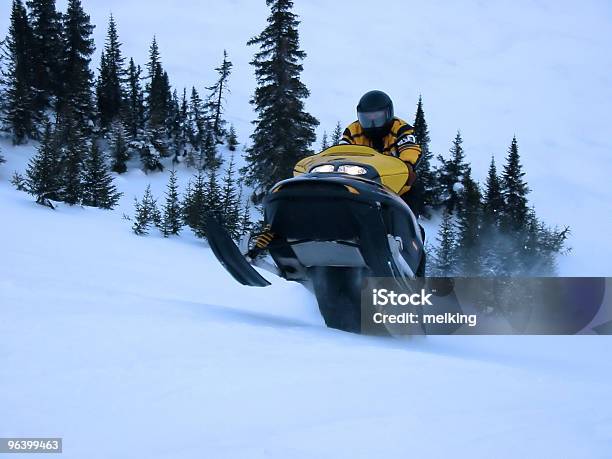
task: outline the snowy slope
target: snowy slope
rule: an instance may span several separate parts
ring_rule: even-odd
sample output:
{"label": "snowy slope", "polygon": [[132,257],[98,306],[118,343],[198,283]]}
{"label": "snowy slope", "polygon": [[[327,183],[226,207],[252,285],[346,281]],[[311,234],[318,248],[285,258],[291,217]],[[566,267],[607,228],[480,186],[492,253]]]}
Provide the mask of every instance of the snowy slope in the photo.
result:
{"label": "snowy slope", "polygon": [[612,442],[610,337],[440,337],[408,341],[360,337],[324,328],[313,297],[300,286],[276,278],[266,290],[238,286],[215,261],[208,247],[188,235],[169,239],[134,236],[120,214],[131,211],[131,194],[140,194],[151,178],[155,189],[163,189],[165,174],[146,176],[135,171],[118,182],[125,195],[120,209],[107,211],[61,205],[56,212],[36,205],[29,196],[11,189],[6,180],[10,170],[22,168],[31,147],[9,148],[2,146],[9,163],[0,166],[0,254],[0,436],[63,436],[65,458],[163,458],[412,457],[609,457]]}

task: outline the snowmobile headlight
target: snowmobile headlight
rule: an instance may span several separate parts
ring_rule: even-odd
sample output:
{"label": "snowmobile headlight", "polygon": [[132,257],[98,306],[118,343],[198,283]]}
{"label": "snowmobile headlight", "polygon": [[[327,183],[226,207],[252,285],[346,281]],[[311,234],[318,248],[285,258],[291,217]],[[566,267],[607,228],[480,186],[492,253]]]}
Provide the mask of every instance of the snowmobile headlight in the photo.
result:
{"label": "snowmobile headlight", "polygon": [[338,172],[343,173],[350,175],[364,175],[368,172],[367,171],[366,169],[360,166],[354,165],[342,165],[338,167]]}
{"label": "snowmobile headlight", "polygon": [[310,172],[315,173],[319,173],[319,172],[323,173],[327,173],[334,172],[334,166],[330,164],[323,164],[325,165],[320,165],[313,168]]}

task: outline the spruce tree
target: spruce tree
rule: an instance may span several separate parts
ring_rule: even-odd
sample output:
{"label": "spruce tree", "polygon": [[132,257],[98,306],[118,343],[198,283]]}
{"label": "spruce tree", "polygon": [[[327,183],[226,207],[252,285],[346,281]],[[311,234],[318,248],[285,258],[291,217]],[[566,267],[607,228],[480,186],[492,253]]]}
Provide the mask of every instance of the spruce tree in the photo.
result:
{"label": "spruce tree", "polygon": [[297,161],[312,153],[310,146],[317,139],[314,131],[319,122],[304,110],[304,99],[308,97],[309,91],[300,80],[300,74],[303,68],[300,62],[307,56],[299,47],[298,20],[296,15],[292,12],[293,2],[289,0],[266,0],[267,5],[271,8],[271,14],[268,19],[268,26],[257,36],[249,40],[247,44],[259,46],[259,50],[255,55],[251,63],[254,67],[258,86],[251,101],[257,114],[254,133],[251,135],[252,145],[247,151],[246,184],[255,186],[254,199],[259,202],[267,190],[277,181],[290,177],[294,166]]}
{"label": "spruce tree", "polygon": [[204,165],[199,163],[203,148],[203,143],[206,133],[206,118],[203,103],[196,88],[192,86],[188,112],[188,126],[187,133],[189,136],[189,141],[192,147],[188,153],[188,165],[192,167],[196,167],[200,168]]}
{"label": "spruce tree", "polygon": [[463,177],[462,183],[461,204],[458,208],[457,215],[457,259],[460,272],[463,276],[478,276],[481,272],[481,242],[480,238],[481,234],[481,195],[477,184],[471,177],[471,169],[468,167]]}
{"label": "spruce tree", "polygon": [[204,137],[204,141],[202,147],[200,162],[200,167],[211,169],[217,169],[221,164],[221,160],[218,155],[216,141],[215,143],[214,130],[212,124],[207,123],[206,128],[206,132]]}
{"label": "spruce tree", "polygon": [[465,155],[462,145],[463,141],[460,133],[458,132],[454,140],[450,150],[451,158],[447,160],[440,155],[437,157],[441,164],[436,173],[438,188],[437,192],[443,205],[449,212],[453,213],[460,204],[461,198],[462,182],[468,167],[465,161]]}
{"label": "spruce tree", "polygon": [[88,148],[87,141],[84,135],[76,128],[65,128],[69,132],[64,135],[66,142],[62,149],[62,168],[61,179],[62,183],[61,200],[66,203],[73,205],[81,203],[83,196],[84,189],[82,181],[82,176],[84,168],[84,161]]}
{"label": "spruce tree", "polygon": [[110,142],[111,164],[111,170],[119,174],[125,173],[127,170],[127,162],[129,159],[129,148],[126,130],[121,122],[115,121],[113,124],[110,135],[111,137]]}
{"label": "spruce tree", "polygon": [[171,96],[167,75],[164,71],[161,63],[158,45],[154,36],[149,52],[149,61],[147,65],[148,72],[146,89],[147,129],[149,138],[152,145],[157,149],[161,156],[165,155],[166,124]]}
{"label": "spruce tree", "polygon": [[237,139],[237,135],[235,129],[233,125],[230,125],[230,127],[227,138],[227,145],[229,150],[233,152],[234,151],[236,151],[236,149],[239,144],[239,143]]}
{"label": "spruce tree", "polygon": [[27,4],[30,12],[30,23],[32,27],[33,35],[31,56],[33,63],[33,85],[36,90],[36,97],[35,102],[36,110],[41,111],[53,107],[56,100],[59,95],[63,79],[62,70],[63,54],[61,14],[56,11],[55,0],[28,0]]}
{"label": "spruce tree", "polygon": [[[219,170],[218,167],[212,167],[207,170],[207,179],[205,191],[205,208],[207,213],[222,222],[224,217],[223,213],[222,192],[219,182],[218,174]],[[207,231],[205,227],[203,231]]]}
{"label": "spruce tree", "polygon": [[102,127],[108,127],[114,120],[118,118],[122,110],[122,104],[126,97],[124,83],[126,79],[125,60],[121,51],[121,44],[119,40],[116,24],[112,13],[109,20],[108,30],[104,49],[101,55],[101,62],[99,75],[96,87],[97,101],[98,111]]}
{"label": "spruce tree", "polygon": [[29,23],[26,10],[20,0],[14,0],[11,13],[9,32],[3,43],[1,56],[6,62],[6,67],[2,69],[1,81],[3,88],[0,106],[2,113],[2,128],[11,134],[13,144],[22,144],[29,138],[38,138],[38,126],[42,118],[42,113],[36,102],[36,93],[33,69],[34,63],[32,59],[33,33]]}
{"label": "spruce tree", "polygon": [[251,219],[250,212],[250,204],[247,200],[244,205],[242,211],[240,220],[240,224],[239,226],[241,235],[246,235],[250,234],[253,226]]}
{"label": "spruce tree", "polygon": [[321,146],[320,149],[323,150],[327,149],[329,146],[327,134],[326,130],[325,132],[324,130],[321,142]]}
{"label": "spruce tree", "polygon": [[223,224],[228,232],[234,239],[238,238],[240,231],[239,225],[240,223],[240,203],[241,197],[236,183],[235,170],[235,165],[234,156],[232,155],[227,166],[219,199]]}
{"label": "spruce tree", "polygon": [[181,206],[180,205],[176,172],[175,169],[171,170],[166,192],[166,200],[162,210],[162,234],[166,237],[179,234],[182,226]]}
{"label": "spruce tree", "polygon": [[418,193],[418,199],[414,200],[418,203],[416,211],[420,215],[428,216],[427,206],[432,207],[436,205],[438,201],[436,182],[436,178],[431,166],[431,162],[433,155],[430,151],[429,147],[430,141],[428,126],[425,117],[421,96],[419,96],[414,124],[414,133],[417,143],[421,148],[421,156],[415,170],[417,176],[417,180],[413,186],[411,193]]}
{"label": "spruce tree", "polygon": [[433,254],[430,271],[432,276],[437,277],[444,277],[451,276],[455,273],[457,261],[456,257],[457,241],[457,237],[455,232],[454,217],[448,210],[444,209],[442,222],[439,228],[436,240],[437,246]]}
{"label": "spruce tree", "polygon": [[205,223],[207,208],[207,188],[206,177],[203,171],[199,170],[196,176],[189,183],[184,196],[182,207],[183,220],[185,224],[191,228],[198,237],[205,237]]}
{"label": "spruce tree", "polygon": [[2,164],[6,162],[6,160],[3,156],[1,152],[1,148],[0,150],[0,164]]}
{"label": "spruce tree", "polygon": [[42,140],[37,153],[30,161],[27,168],[24,186],[25,190],[36,198],[36,202],[40,204],[52,207],[50,200],[61,200],[62,183],[60,175],[61,173],[61,161],[60,152],[53,132],[50,123],[46,123],[45,129]]}
{"label": "spruce tree", "polygon": [[339,121],[338,121],[335,127],[330,140],[330,146],[337,145],[339,144],[342,138],[343,130],[342,126]]}
{"label": "spruce tree", "polygon": [[483,226],[485,231],[488,231],[499,226],[500,216],[504,209],[504,201],[502,191],[501,182],[497,173],[494,157],[492,157],[487,176],[483,203]]}
{"label": "spruce tree", "polygon": [[58,104],[58,112],[62,121],[71,120],[83,134],[90,132],[93,116],[92,85],[93,74],[90,69],[91,56],[95,49],[92,35],[94,27],[90,22],[90,17],[84,11],[80,0],[69,0],[66,13],[63,18],[63,46],[61,72],[62,70],[62,84]]}
{"label": "spruce tree", "polygon": [[218,75],[218,79],[214,85],[206,89],[210,91],[206,106],[208,112],[211,120],[214,136],[217,143],[223,143],[222,138],[227,134],[225,128],[226,123],[223,117],[225,94],[229,92],[228,81],[233,64],[228,59],[227,51],[223,50],[223,60],[221,65],[215,69]]}
{"label": "spruce tree", "polygon": [[96,207],[104,209],[113,209],[118,202],[122,194],[118,192],[113,183],[113,179],[106,164],[105,156],[94,142],[91,147],[87,156],[84,162],[84,167],[82,184],[83,192],[82,204],[86,206]]}
{"label": "spruce tree", "polygon": [[526,229],[529,222],[529,211],[527,197],[529,189],[524,179],[525,174],[520,163],[520,159],[516,137],[513,137],[508,153],[502,176],[502,191],[505,203],[502,221],[502,226],[505,231],[518,232],[522,232]]}
{"label": "spruce tree", "polygon": [[135,234],[140,235],[147,235],[151,225],[159,225],[161,221],[160,213],[157,207],[157,203],[152,194],[150,185],[148,185],[141,201],[139,202],[135,197],[135,212],[134,223],[132,227]]}
{"label": "spruce tree", "polygon": [[136,141],[144,128],[144,102],[142,90],[140,83],[141,77],[141,71],[140,66],[136,66],[132,58],[130,60],[127,73],[127,89],[126,100],[124,106],[123,115],[124,121],[130,137],[131,141]]}
{"label": "spruce tree", "polygon": [[189,108],[186,92],[186,88],[184,88],[176,116],[176,122],[177,124],[174,139],[175,162],[181,162],[186,158],[188,150],[188,145],[190,137],[189,121],[188,118]]}

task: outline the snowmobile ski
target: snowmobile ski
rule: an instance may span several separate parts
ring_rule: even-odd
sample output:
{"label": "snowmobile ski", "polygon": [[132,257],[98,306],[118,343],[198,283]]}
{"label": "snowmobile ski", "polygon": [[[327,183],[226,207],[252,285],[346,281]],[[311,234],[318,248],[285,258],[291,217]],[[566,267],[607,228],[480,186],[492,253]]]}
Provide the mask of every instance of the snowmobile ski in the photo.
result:
{"label": "snowmobile ski", "polygon": [[215,256],[233,278],[243,285],[258,287],[264,287],[271,284],[254,269],[252,265],[247,261],[227,232],[218,222],[213,216],[207,216],[207,235],[210,246]]}

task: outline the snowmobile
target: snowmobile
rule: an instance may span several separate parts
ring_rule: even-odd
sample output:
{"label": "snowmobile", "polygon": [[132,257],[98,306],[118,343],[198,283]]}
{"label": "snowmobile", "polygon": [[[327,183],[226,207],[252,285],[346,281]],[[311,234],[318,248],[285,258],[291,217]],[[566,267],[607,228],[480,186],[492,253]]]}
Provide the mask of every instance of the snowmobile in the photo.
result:
{"label": "snowmobile", "polygon": [[[424,236],[410,208],[398,195],[410,176],[406,163],[395,157],[381,154],[369,147],[352,145],[337,145],[299,161],[294,168],[294,177],[280,182],[273,186],[263,201],[265,231],[250,238],[256,244],[246,257],[218,222],[209,217],[208,230],[209,244],[218,260],[237,281],[244,285],[263,287],[271,284],[252,265],[259,266],[286,279],[304,284],[315,293],[320,310],[327,326],[353,332],[361,332],[361,292],[363,280],[367,277],[392,277],[399,283],[423,275],[425,260],[423,243]],[[267,252],[274,263],[268,262],[254,255]]]}

